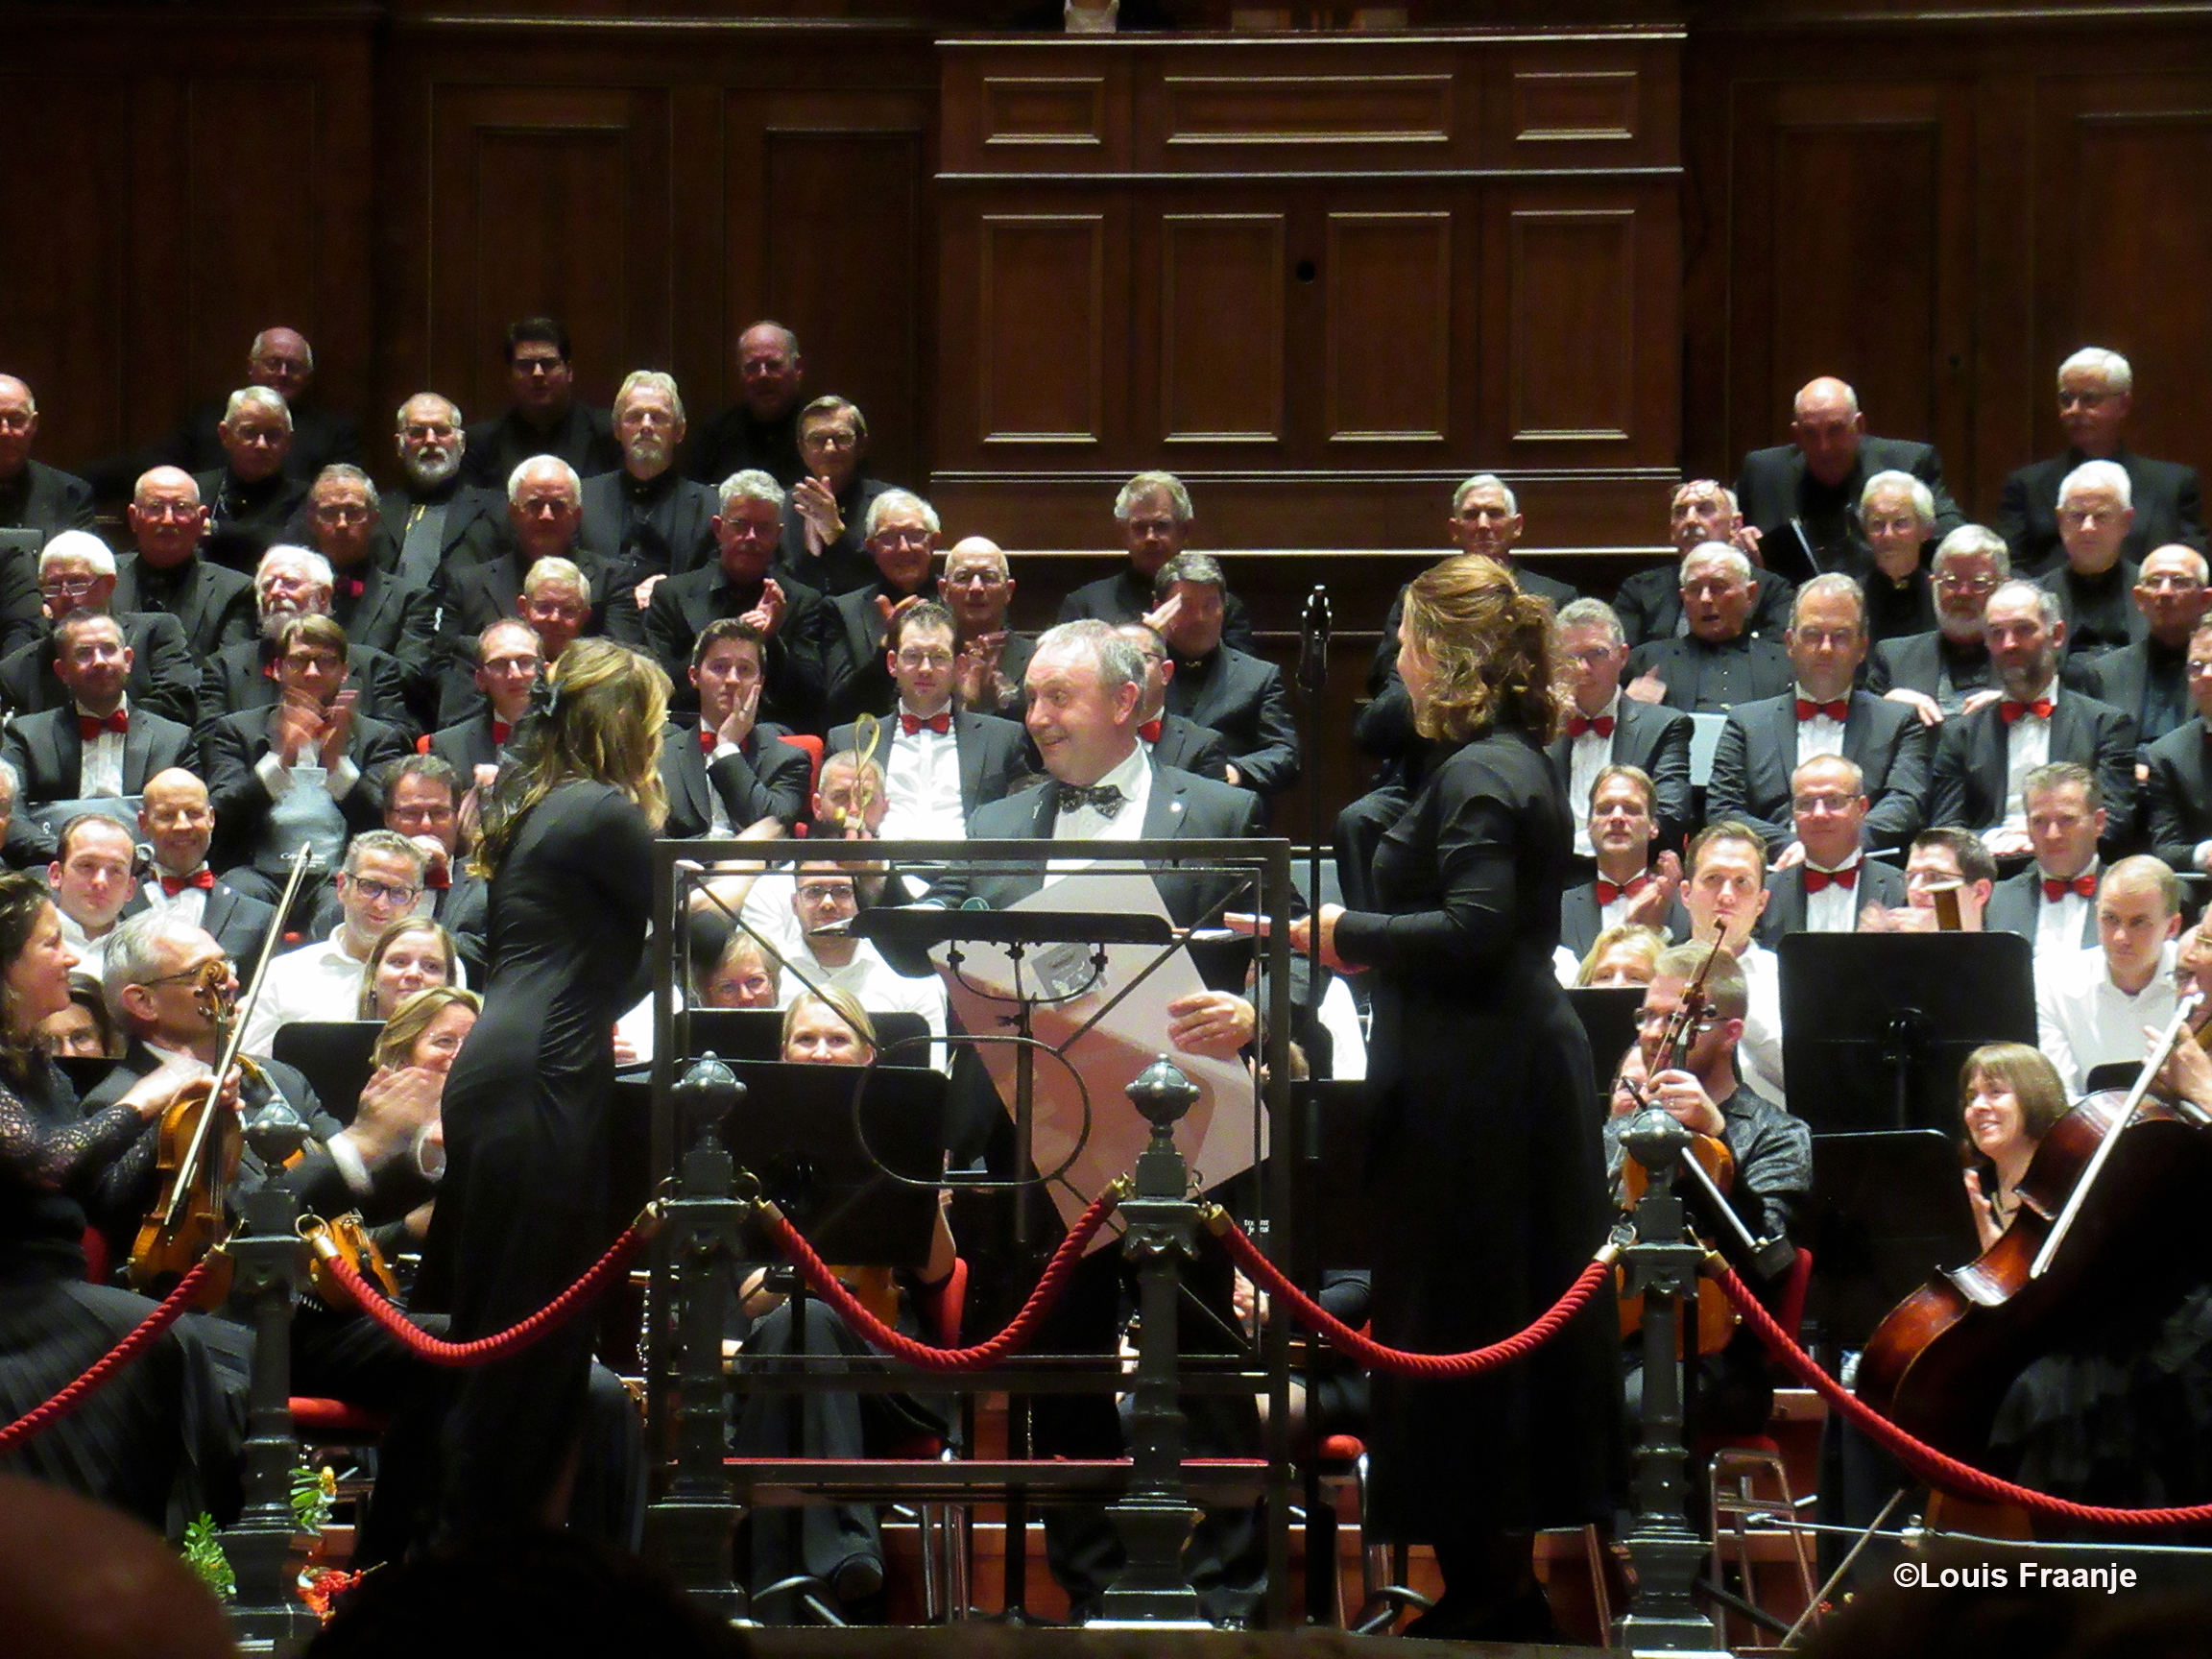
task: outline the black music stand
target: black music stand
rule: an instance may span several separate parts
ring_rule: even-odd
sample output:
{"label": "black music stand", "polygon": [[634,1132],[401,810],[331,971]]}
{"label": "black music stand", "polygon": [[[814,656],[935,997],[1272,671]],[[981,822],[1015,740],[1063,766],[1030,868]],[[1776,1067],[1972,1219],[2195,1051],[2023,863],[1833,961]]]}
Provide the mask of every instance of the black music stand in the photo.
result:
{"label": "black music stand", "polygon": [[1596,1091],[1601,1113],[1609,1112],[1615,1072],[1629,1047],[1637,1042],[1645,992],[1642,987],[1576,987],[1566,990],[1567,999],[1582,1023],[1592,1050]]}
{"label": "black music stand", "polygon": [[1845,1348],[1862,1348],[1887,1314],[1937,1272],[1972,1261],[1980,1248],[1963,1185],[1958,1135],[1925,1128],[1815,1135],[1813,1155],[1814,1182],[1807,1202],[1803,1237],[1815,1259],[1806,1310],[1827,1340]]}
{"label": "black music stand", "polygon": [[[677,1015],[679,1034],[686,1036],[681,1059],[688,1061],[710,1051],[727,1061],[771,1062],[781,1059],[782,1009],[739,1009],[691,1008]],[[867,1011],[878,1036],[878,1051],[885,1066],[927,1067],[930,1036],[927,1021],[919,1013]]]}
{"label": "black music stand", "polygon": [[298,1069],[306,1078],[324,1110],[343,1123],[351,1125],[361,1093],[373,1071],[373,1051],[385,1026],[381,1021],[293,1022],[277,1027],[272,1042],[272,1058]]}
{"label": "black music stand", "polygon": [[1958,1131],[1960,1066],[1974,1048],[1992,1042],[2035,1043],[2037,1031],[2029,941],[1999,931],[1997,932],[1790,934],[1780,943],[1780,1001],[1790,1109],[1817,1134],[1930,1128],[1949,1137]]}

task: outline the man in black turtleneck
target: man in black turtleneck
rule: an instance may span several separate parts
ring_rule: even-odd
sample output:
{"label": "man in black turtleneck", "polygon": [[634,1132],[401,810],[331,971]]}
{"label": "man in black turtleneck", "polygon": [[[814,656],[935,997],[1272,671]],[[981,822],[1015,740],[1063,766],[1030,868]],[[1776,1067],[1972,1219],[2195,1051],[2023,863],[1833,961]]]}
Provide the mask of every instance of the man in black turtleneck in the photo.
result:
{"label": "man in black turtleneck", "polygon": [[269,546],[283,538],[305,497],[307,485],[286,469],[293,443],[293,419],[283,397],[269,388],[250,385],[231,394],[217,433],[227,457],[226,466],[195,473],[194,480],[210,512],[209,531],[201,553],[208,562],[250,574]]}
{"label": "man in black turtleneck", "polygon": [[643,641],[643,614],[660,581],[707,565],[715,547],[711,527],[716,503],[711,490],[679,475],[672,464],[686,428],[683,404],[674,378],[658,371],[637,371],[625,379],[614,402],[614,428],[625,457],[621,469],[585,481],[580,543],[606,558],[614,568],[608,602],[608,633],[630,645]]}
{"label": "man in black turtleneck", "polygon": [[467,443],[461,412],[448,398],[432,391],[411,396],[396,413],[395,445],[403,479],[400,487],[380,495],[381,525],[397,552],[397,571],[406,587],[431,586],[447,564],[483,557],[483,544],[494,537],[505,509],[503,493],[467,485],[462,476]]}
{"label": "man in black turtleneck", "polygon": [[2123,469],[2110,461],[2090,461],[2072,471],[2060,486],[2056,517],[2066,561],[2040,578],[2040,585],[2057,595],[2067,630],[2066,649],[2069,659],[2092,657],[2131,643],[2144,637],[2145,623],[2131,597],[2140,565],[2124,555],[2124,545],[2133,523],[2130,479]]}
{"label": "man in black turtleneck", "polygon": [[623,463],[609,411],[579,404],[574,399],[570,344],[566,329],[555,320],[540,317],[516,322],[507,329],[506,348],[513,405],[502,417],[468,427],[463,474],[473,485],[505,491],[514,469],[534,456],[551,455],[565,461],[583,478],[613,470]]}
{"label": "man in black turtleneck", "polygon": [[685,471],[691,479],[713,488],[734,472],[751,469],[766,472],[787,491],[808,473],[798,442],[798,420],[803,399],[804,369],[798,337],[776,321],[761,321],[751,325],[739,336],[736,349],[740,386],[739,400],[717,416],[693,439]]}
{"label": "man in black turtleneck", "polygon": [[929,503],[904,490],[890,490],[876,497],[864,526],[867,549],[878,570],[876,581],[831,599],[825,652],[831,726],[857,719],[858,714],[892,706],[895,693],[885,655],[884,640],[890,618],[899,607],[914,597],[938,599],[938,586],[933,567],[941,521]]}

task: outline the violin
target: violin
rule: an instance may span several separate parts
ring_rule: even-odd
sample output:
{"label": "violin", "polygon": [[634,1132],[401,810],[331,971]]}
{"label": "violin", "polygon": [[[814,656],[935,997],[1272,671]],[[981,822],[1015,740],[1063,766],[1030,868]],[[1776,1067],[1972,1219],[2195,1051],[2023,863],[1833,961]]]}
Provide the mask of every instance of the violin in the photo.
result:
{"label": "violin", "polygon": [[2153,1080],[2188,1028],[2199,998],[2190,996],[2162,1033],[2133,1088],[2086,1095],[2045,1135],[2016,1190],[2017,1209],[2008,1230],[1968,1265],[1938,1273],[1883,1319],[1862,1354],[1855,1382],[1858,1396],[1925,1442],[1964,1460],[1984,1455],[1996,1411],[2014,1378],[2052,1346],[2053,1334],[2078,1327],[2183,1259],[2196,1256],[2191,1238],[2212,1166],[2212,1139],[2203,1135],[2204,1115],[2191,1104],[2167,1105],[2151,1095]]}
{"label": "violin", "polygon": [[[240,1115],[222,1101],[232,1076],[266,1085],[268,1080],[258,1065],[240,1052],[245,1021],[260,990],[278,940],[272,928],[244,998],[239,998],[228,961],[217,957],[203,968],[193,988],[197,1007],[224,1037],[224,1048],[209,1076],[185,1083],[164,1112],[159,1125],[156,1159],[157,1193],[136,1234],[126,1267],[130,1285],[144,1294],[160,1296],[228,1239],[230,1224],[228,1197],[244,1147]],[[228,1296],[230,1275],[228,1258],[220,1258],[205,1278],[196,1306],[215,1308]],[[311,846],[303,842],[297,854],[277,916],[288,915],[306,870]]]}

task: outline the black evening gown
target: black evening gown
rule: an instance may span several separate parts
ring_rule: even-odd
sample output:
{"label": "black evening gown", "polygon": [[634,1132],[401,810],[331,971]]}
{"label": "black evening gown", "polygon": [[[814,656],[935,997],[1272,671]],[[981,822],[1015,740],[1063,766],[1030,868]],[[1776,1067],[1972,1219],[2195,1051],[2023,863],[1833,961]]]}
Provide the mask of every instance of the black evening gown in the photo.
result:
{"label": "black evening gown", "polygon": [[[60,1071],[42,1063],[29,1077],[0,1086],[0,1426],[14,1422],[74,1381],[154,1310],[154,1303],[120,1288],[86,1282],[84,1198],[98,1174],[141,1142],[141,1118],[129,1107],[113,1106],[85,1118]],[[173,1536],[203,1509],[228,1510],[235,1498],[236,1425],[212,1359],[187,1321],[172,1327],[130,1365],[76,1408],[0,1461],[0,1471],[28,1476],[112,1505]]]}
{"label": "black evening gown", "polygon": [[[453,1340],[480,1338],[526,1319],[578,1279],[613,1239],[608,1181],[613,1022],[632,1001],[650,914],[652,833],[641,811],[617,789],[579,781],[558,786],[530,811],[490,889],[490,971],[482,1014],[452,1069],[443,1100],[448,1164],[441,1185],[416,1305],[448,1311]],[[437,1444],[438,1527],[454,1538],[530,1522],[547,1500],[582,1429],[595,1319],[586,1312],[517,1356],[453,1373]]]}
{"label": "black evening gown", "polygon": [[[1494,728],[1437,759],[1408,807],[1379,843],[1372,874],[1379,912],[1347,912],[1335,929],[1340,955],[1371,969],[1374,1015],[1368,1071],[1374,1118],[1366,1175],[1374,1213],[1393,1219],[1377,1233],[1372,1279],[1372,1333],[1388,1345],[1432,1354],[1469,1350],[1514,1334],[1550,1307],[1586,1265],[1609,1228],[1600,1135],[1587,1039],[1556,981],[1551,963],[1572,845],[1569,807],[1540,746],[1519,729]],[[1369,1525],[1390,1541],[1447,1543],[1486,1534],[1604,1521],[1612,1515],[1622,1439],[1617,1319],[1609,1289],[1535,1356],[1470,1380],[1414,1382],[1378,1371],[1373,1378]]]}

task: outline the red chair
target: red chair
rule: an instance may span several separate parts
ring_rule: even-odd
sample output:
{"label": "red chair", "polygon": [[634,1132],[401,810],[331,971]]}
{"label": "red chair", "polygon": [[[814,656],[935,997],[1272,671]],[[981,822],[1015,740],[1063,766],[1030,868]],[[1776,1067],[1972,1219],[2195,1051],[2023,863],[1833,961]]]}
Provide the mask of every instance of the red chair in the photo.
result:
{"label": "red chair", "polygon": [[781,741],[798,748],[808,756],[809,765],[808,797],[811,802],[824,756],[824,743],[821,737],[809,734],[785,733],[781,734]]}

